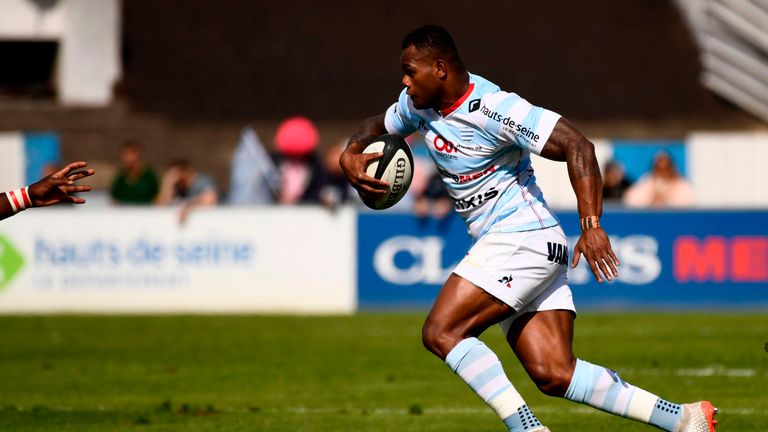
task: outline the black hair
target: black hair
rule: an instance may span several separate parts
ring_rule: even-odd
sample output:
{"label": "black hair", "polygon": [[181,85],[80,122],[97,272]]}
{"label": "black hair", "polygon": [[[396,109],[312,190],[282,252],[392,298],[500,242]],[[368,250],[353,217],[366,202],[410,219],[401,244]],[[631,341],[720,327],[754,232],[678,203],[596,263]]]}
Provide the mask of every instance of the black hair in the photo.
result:
{"label": "black hair", "polygon": [[464,65],[459,56],[458,50],[450,33],[444,28],[438,25],[425,25],[414,30],[407,34],[403,40],[401,49],[405,49],[412,45],[419,51],[426,51],[434,57],[443,58],[454,66],[463,69]]}
{"label": "black hair", "polygon": [[143,151],[143,147],[140,141],[139,141],[135,139],[130,139],[126,141],[121,145],[121,149],[126,150],[133,150],[141,152]]}
{"label": "black hair", "polygon": [[192,166],[191,162],[187,159],[183,158],[173,160],[170,164],[169,167],[174,168],[178,168],[184,170],[188,170],[192,168]]}

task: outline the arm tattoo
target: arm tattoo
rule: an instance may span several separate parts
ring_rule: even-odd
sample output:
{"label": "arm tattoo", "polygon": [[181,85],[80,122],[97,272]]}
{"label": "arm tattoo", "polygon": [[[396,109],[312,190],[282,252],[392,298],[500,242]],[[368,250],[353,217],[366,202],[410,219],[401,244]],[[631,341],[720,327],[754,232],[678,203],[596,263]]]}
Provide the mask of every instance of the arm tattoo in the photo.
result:
{"label": "arm tattoo", "polygon": [[384,125],[384,114],[366,119],[358,128],[349,139],[347,146],[348,147],[354,144],[359,144],[364,147],[371,143],[377,137],[382,134],[386,133],[386,129]]}
{"label": "arm tattoo", "polygon": [[574,181],[591,176],[599,176],[599,170],[592,143],[565,119],[561,118],[556,125],[548,141],[542,150],[541,156],[551,160],[562,161],[567,161],[569,176],[573,182]]}
{"label": "arm tattoo", "polygon": [[602,209],[602,181],[598,164],[595,156],[594,145],[566,120],[562,118],[558,122],[550,138],[542,150],[541,155],[552,160],[566,161],[569,176],[572,186],[577,197],[577,203],[579,214],[583,216],[600,216]]}
{"label": "arm tattoo", "polygon": [[572,180],[578,180],[585,177],[594,176],[600,176],[599,168],[597,162],[594,151],[594,146],[584,138],[577,143],[570,144],[568,151],[572,156],[571,162],[569,165],[569,169]]}

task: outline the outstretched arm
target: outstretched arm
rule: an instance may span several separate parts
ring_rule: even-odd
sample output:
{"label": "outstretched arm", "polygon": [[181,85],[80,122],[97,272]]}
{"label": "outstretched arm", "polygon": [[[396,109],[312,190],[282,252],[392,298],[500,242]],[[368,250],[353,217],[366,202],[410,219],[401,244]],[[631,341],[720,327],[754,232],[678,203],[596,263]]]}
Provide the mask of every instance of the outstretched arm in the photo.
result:
{"label": "outstretched arm", "polygon": [[359,127],[350,139],[346,148],[340,157],[339,162],[349,181],[355,189],[357,189],[361,196],[365,198],[372,197],[386,193],[389,187],[388,183],[369,176],[365,173],[368,162],[382,157],[383,153],[376,153],[362,154],[363,150],[369,144],[377,137],[387,132],[384,122],[384,114],[366,119]]}
{"label": "outstretched arm", "polygon": [[210,187],[203,192],[203,193],[191,200],[182,204],[179,213],[179,223],[184,224],[188,218],[190,213],[196,208],[201,207],[211,207],[216,205],[218,201],[218,193],[214,187]]}
{"label": "outstretched arm", "polygon": [[18,211],[15,211],[11,204],[11,200],[13,199],[11,195],[11,191],[3,194],[0,198],[0,220],[7,218],[15,214]]}
{"label": "outstretched arm", "polygon": [[0,220],[11,216],[20,211],[33,206],[38,207],[48,206],[66,202],[68,203],[81,204],[85,203],[85,199],[71,195],[75,193],[91,191],[91,186],[75,185],[75,181],[95,174],[93,169],[75,171],[87,166],[87,162],[73,162],[62,169],[25,188],[3,194],[5,198],[0,198]]}
{"label": "outstretched arm", "polygon": [[587,261],[598,282],[603,282],[602,274],[609,281],[618,276],[617,266],[619,262],[610,244],[609,238],[599,224],[599,219],[602,213],[602,181],[593,144],[564,118],[559,119],[549,139],[542,150],[541,156],[553,160],[566,162],[571,183],[576,195],[582,233],[574,248],[573,267],[577,265],[582,254]]}

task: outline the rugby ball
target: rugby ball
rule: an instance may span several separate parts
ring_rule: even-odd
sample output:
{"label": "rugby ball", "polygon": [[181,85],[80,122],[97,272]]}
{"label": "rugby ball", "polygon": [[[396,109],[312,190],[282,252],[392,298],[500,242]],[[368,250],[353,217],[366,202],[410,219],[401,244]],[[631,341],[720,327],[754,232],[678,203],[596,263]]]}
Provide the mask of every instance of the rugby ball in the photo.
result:
{"label": "rugby ball", "polygon": [[363,200],[364,204],[372,209],[379,210],[390,208],[402,199],[410,186],[413,175],[413,156],[409,146],[401,136],[390,134],[386,134],[378,137],[364,149],[363,153],[384,153],[381,158],[369,162],[366,168],[366,174],[375,178],[390,183],[389,192],[374,200]]}

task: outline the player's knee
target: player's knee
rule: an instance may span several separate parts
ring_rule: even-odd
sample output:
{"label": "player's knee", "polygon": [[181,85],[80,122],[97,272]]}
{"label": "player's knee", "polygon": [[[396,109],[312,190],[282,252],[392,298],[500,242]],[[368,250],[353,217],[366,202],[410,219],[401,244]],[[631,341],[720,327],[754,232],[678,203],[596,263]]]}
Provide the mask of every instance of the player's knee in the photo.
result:
{"label": "player's knee", "polygon": [[535,365],[529,365],[526,368],[530,376],[541,392],[547,395],[552,396],[560,397],[564,396],[570,384],[573,373],[573,366],[566,362],[549,362],[547,363],[539,363]]}
{"label": "player's knee", "polygon": [[428,320],[424,324],[422,328],[422,342],[425,348],[440,357],[440,351],[442,326]]}
{"label": "player's knee", "polygon": [[430,351],[442,359],[445,359],[450,350],[461,340],[450,328],[442,323],[430,320],[426,320],[422,329],[422,342],[426,349]]}

